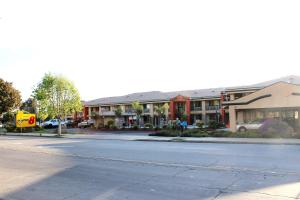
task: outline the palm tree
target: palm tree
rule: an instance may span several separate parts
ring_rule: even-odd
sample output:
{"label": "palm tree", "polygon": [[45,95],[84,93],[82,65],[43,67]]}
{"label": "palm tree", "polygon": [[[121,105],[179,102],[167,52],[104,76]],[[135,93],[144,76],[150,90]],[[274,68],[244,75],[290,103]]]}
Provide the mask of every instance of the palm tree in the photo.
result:
{"label": "palm tree", "polygon": [[159,124],[161,120],[162,115],[163,116],[166,116],[167,119],[168,114],[169,106],[166,102],[164,105],[154,106],[154,110],[158,118]]}
{"label": "palm tree", "polygon": [[95,128],[99,128],[99,126],[101,122],[100,123],[101,118],[99,114],[100,113],[94,112],[91,113],[91,118],[94,120],[95,124],[94,123]]}
{"label": "palm tree", "polygon": [[116,118],[116,122],[117,120],[116,124],[118,124],[118,128],[120,128],[120,119],[122,115],[122,111],[123,112],[120,106],[119,105],[115,111],[114,109],[114,111]]}
{"label": "palm tree", "polygon": [[143,106],[137,101],[136,101],[132,103],[132,108],[135,113],[137,117],[137,125],[139,126],[140,117],[143,112]]}

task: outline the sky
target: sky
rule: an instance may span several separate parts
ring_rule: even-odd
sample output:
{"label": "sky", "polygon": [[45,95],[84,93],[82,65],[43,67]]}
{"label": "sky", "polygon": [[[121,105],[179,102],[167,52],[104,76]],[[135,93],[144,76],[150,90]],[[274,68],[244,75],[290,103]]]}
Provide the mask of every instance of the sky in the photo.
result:
{"label": "sky", "polygon": [[89,100],[101,97],[123,95],[130,93],[148,91],[171,91],[244,85],[256,83],[289,75],[300,75],[300,0],[269,0],[225,0],[203,0],[125,0],[48,0],[0,0],[0,78],[12,82],[17,89],[21,91],[23,99],[28,98],[34,86],[38,84],[44,74],[48,72],[65,76],[75,84],[79,91],[83,100]]}

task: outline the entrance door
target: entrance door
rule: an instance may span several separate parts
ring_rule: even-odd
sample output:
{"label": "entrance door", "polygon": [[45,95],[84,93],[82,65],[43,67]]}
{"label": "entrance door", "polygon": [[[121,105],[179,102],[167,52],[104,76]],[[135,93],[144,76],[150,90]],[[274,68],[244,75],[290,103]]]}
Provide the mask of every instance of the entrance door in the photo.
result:
{"label": "entrance door", "polygon": [[180,119],[185,112],[185,102],[176,102],[175,108],[176,118],[179,118]]}

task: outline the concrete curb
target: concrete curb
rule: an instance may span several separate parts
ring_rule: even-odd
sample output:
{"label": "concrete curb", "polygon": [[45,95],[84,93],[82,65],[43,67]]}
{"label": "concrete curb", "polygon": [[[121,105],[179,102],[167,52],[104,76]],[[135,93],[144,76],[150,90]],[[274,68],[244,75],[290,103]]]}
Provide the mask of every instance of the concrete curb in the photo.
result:
{"label": "concrete curb", "polygon": [[12,133],[8,133],[10,134],[4,133],[6,134],[0,134],[0,136],[14,136],[29,137],[35,137],[44,138],[42,137],[51,138],[63,138],[63,136],[53,135],[49,135],[41,134],[43,135],[35,134],[24,134],[14,133],[16,134]]}
{"label": "concrete curb", "polygon": [[263,142],[256,142],[248,141],[250,142],[242,141],[216,141],[218,140],[212,141],[201,141],[203,140],[195,141],[187,140],[183,139],[179,141],[180,140],[166,140],[148,139],[137,139],[133,141],[137,141],[152,142],[176,142],[193,143],[209,143],[226,144],[260,144],[277,145],[300,145],[299,143],[295,142],[281,142],[283,143],[275,142],[267,142],[269,141]]}

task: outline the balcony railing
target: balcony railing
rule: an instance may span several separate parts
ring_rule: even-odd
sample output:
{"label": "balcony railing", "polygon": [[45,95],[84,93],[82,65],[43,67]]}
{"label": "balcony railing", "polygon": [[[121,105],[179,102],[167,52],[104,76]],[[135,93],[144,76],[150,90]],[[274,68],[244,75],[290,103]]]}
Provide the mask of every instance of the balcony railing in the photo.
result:
{"label": "balcony railing", "polygon": [[125,109],[125,113],[134,113],[134,110],[132,109]]}
{"label": "balcony railing", "polygon": [[191,111],[202,111],[202,107],[191,107]]}
{"label": "balcony railing", "polygon": [[219,110],[221,108],[220,105],[212,105],[214,106],[207,105],[206,108],[206,110]]}
{"label": "balcony railing", "polygon": [[113,111],[101,111],[100,115],[103,116],[114,116],[115,114],[115,112]]}
{"label": "balcony railing", "polygon": [[143,110],[143,113],[150,113],[150,109],[147,108]]}

